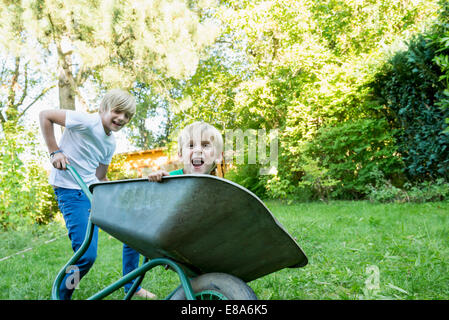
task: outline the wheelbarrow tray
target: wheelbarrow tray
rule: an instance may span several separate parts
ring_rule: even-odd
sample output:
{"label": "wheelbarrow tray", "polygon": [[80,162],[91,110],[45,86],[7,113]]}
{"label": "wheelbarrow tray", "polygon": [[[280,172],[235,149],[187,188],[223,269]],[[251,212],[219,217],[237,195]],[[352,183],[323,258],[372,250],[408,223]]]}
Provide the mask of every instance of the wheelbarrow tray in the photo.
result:
{"label": "wheelbarrow tray", "polygon": [[91,217],[92,223],[145,256],[151,259],[164,257],[173,259],[189,274],[201,274],[215,272],[229,273],[247,282],[287,267],[292,268],[306,266],[307,257],[296,242],[275,218],[260,199],[247,189],[228,180],[208,175],[180,175],[165,177],[160,183],[150,182],[146,179],[122,180],[92,184],[89,189],[93,194]]}

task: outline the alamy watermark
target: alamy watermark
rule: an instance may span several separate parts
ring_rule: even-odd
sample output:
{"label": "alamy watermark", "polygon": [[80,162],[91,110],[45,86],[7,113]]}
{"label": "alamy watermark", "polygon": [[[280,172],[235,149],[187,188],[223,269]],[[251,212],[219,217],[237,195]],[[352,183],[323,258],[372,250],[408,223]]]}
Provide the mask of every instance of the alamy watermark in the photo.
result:
{"label": "alamy watermark", "polygon": [[[235,163],[239,165],[245,164],[245,154],[247,155],[247,160],[246,164],[258,164],[262,166],[259,171],[259,175],[267,175],[277,173],[278,161],[278,129],[272,129],[267,133],[265,129],[248,129],[244,131],[241,129],[225,129],[224,150],[224,157],[225,163],[232,163],[235,157]],[[247,139],[247,148],[245,148],[245,138]],[[269,150],[266,149],[269,144]],[[248,151],[245,153],[245,149]]]}
{"label": "alamy watermark", "polygon": [[[216,149],[218,146],[222,147],[224,161],[227,165],[234,163],[238,165],[248,164],[260,166],[259,173],[261,175],[277,174],[278,164],[278,137],[279,133],[278,129],[272,129],[268,132],[264,129],[247,129],[244,131],[241,129],[224,129],[224,141],[220,133],[213,130],[206,130],[201,127],[195,127],[184,136],[180,136],[180,140],[178,140],[178,147],[183,149],[186,148],[194,154],[193,160],[186,156],[183,160],[187,165],[191,160],[194,165],[200,165],[203,163],[210,165],[217,160],[222,158],[214,153],[222,148]],[[200,156],[201,153],[206,154],[205,158]],[[211,147],[215,144],[215,149]]]}
{"label": "alamy watermark", "polygon": [[377,294],[380,288],[380,272],[378,266],[374,265],[370,265],[368,266],[367,266],[365,271],[367,276],[365,282],[364,295],[369,296]]}
{"label": "alamy watermark", "polygon": [[79,289],[80,276],[80,272],[79,268],[75,265],[71,265],[66,268],[66,274],[68,274],[65,283],[66,288],[70,290],[75,289]]}

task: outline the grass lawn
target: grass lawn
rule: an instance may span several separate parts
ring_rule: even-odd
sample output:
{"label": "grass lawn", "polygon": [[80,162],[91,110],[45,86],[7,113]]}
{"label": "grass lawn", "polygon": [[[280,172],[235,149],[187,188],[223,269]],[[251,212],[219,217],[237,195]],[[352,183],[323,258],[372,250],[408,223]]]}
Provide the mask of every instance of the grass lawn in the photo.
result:
{"label": "grass lawn", "polygon": [[[260,299],[449,299],[449,274],[448,270],[449,252],[449,203],[444,202],[419,204],[375,204],[363,202],[300,203],[288,205],[278,201],[266,201],[267,205],[275,216],[296,239],[310,260],[306,267],[298,269],[285,269],[248,283]],[[0,234],[0,258],[11,257],[0,261],[0,299],[50,299],[52,283],[58,271],[72,255],[69,241],[64,226],[57,222],[50,225]],[[100,232],[98,258],[93,268],[81,282],[80,287],[74,294],[74,299],[85,299],[121,277],[121,256],[122,244],[104,232]],[[147,273],[142,285],[162,298],[169,294],[179,283],[176,274],[159,267]],[[123,299],[122,289],[110,295],[106,299]]]}

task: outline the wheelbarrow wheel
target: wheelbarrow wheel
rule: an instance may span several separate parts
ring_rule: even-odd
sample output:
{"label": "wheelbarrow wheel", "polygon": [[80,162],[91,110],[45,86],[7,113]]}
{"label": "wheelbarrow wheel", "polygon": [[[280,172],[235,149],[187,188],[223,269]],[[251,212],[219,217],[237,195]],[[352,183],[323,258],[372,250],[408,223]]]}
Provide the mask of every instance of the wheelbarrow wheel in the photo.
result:
{"label": "wheelbarrow wheel", "polygon": [[[201,300],[257,300],[257,297],[252,289],[242,280],[232,275],[221,273],[209,273],[197,277],[191,280],[191,285],[195,295],[196,299]],[[184,289],[181,287],[172,295],[171,300],[186,300]]]}

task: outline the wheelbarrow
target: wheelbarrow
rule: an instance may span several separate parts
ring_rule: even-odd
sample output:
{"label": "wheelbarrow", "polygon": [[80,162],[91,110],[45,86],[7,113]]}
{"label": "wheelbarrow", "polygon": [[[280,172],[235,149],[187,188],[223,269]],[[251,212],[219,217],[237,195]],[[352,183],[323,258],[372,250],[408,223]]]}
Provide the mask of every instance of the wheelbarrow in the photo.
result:
{"label": "wheelbarrow", "polygon": [[177,272],[181,284],[165,299],[212,300],[250,300],[258,298],[246,283],[285,268],[295,268],[304,267],[308,261],[306,256],[300,247],[259,198],[244,187],[225,179],[209,175],[190,174],[164,177],[160,183],[151,183],[146,179],[134,179],[103,182],[93,184],[88,188],[72,166],[67,166],[69,171],[92,203],[89,223],[84,241],[79,249],[59,272],[52,286],[52,299],[59,299],[59,288],[68,267],[76,263],[89,246],[95,225],[144,256],[143,264],[136,269],[92,296],[88,299],[102,299],[132,280],[137,279],[123,299],[127,300],[132,297],[147,272],[158,265]]}

